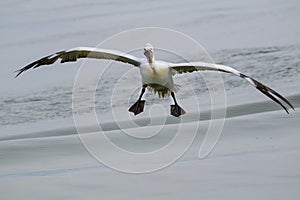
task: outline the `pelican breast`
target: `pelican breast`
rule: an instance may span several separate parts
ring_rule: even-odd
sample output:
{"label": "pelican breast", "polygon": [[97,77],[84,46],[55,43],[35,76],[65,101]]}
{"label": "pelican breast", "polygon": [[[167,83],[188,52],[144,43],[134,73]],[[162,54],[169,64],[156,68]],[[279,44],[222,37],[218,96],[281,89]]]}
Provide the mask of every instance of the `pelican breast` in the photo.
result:
{"label": "pelican breast", "polygon": [[173,83],[172,76],[172,75],[168,66],[166,63],[155,62],[151,67],[149,63],[147,63],[141,66],[140,70],[143,81],[146,84],[154,83],[164,85],[168,85]]}

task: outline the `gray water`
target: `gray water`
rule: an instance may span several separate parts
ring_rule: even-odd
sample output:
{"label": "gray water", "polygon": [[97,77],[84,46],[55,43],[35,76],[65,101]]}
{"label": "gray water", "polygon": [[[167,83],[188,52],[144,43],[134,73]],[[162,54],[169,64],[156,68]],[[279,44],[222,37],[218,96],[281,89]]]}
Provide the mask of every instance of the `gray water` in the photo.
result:
{"label": "gray water", "polygon": [[[296,0],[264,0],[242,1],[238,0],[194,1],[138,1],[134,0],[118,1],[93,0],[81,1],[71,1],[5,0],[0,2],[0,154],[0,189],[1,199],[174,199],[299,199],[300,137],[299,133],[300,81],[300,44],[299,35],[300,3]],[[230,74],[222,74],[226,93],[226,117],[219,141],[209,156],[203,160],[198,158],[199,149],[210,123],[219,119],[211,120],[210,99],[204,80],[196,73],[175,77],[175,83],[182,85],[176,96],[181,106],[189,112],[179,120],[169,115],[170,98],[161,99],[149,92],[145,96],[146,101],[145,112],[128,120],[116,120],[112,115],[112,111],[121,116],[126,115],[128,107],[138,98],[140,86],[139,73],[136,69],[131,77],[125,77],[135,88],[124,88],[121,94],[112,99],[114,88],[122,75],[132,68],[115,62],[98,84],[95,94],[95,100],[79,100],[79,107],[76,111],[88,124],[82,128],[84,136],[94,137],[99,135],[99,124],[90,124],[86,115],[95,107],[102,131],[112,141],[130,151],[141,152],[153,151],[164,146],[175,137],[177,128],[181,125],[187,127],[180,147],[193,131],[193,126],[198,125],[195,139],[183,156],[170,166],[153,173],[135,175],[117,172],[95,159],[88,151],[79,138],[73,119],[72,99],[74,80],[83,61],[67,64],[57,64],[29,71],[14,79],[14,71],[36,59],[54,52],[78,46],[96,46],[107,38],[122,31],[146,26],[168,28],[182,32],[193,38],[207,50],[214,62],[231,66],[267,85],[289,99],[296,109],[288,114],[279,106],[251,86],[244,80]],[[133,139],[124,133],[132,131],[142,135],[147,132],[155,132],[163,122],[163,132],[148,139]],[[116,155],[107,148],[102,153],[113,157],[120,163],[128,164],[124,157]],[[79,96],[86,97],[94,89],[88,87],[79,89]],[[89,63],[96,67],[101,67],[106,63],[94,61]],[[104,140],[94,140],[95,146],[102,147]],[[189,49],[185,53],[198,59],[193,50]],[[143,162],[141,166],[151,166],[154,162]],[[196,98],[197,104],[190,100]],[[191,86],[195,94],[191,95]]]}

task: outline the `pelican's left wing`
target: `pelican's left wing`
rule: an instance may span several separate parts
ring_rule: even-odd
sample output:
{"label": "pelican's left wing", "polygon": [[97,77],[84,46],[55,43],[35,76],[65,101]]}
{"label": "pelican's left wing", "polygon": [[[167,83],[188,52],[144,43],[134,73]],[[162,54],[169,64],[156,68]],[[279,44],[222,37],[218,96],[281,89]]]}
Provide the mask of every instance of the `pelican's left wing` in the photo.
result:
{"label": "pelican's left wing", "polygon": [[58,52],[54,54],[44,57],[36,61],[31,63],[24,67],[16,71],[17,73],[16,77],[18,76],[25,71],[32,68],[36,68],[43,65],[49,65],[54,63],[59,59],[61,59],[60,63],[69,62],[74,62],[81,58],[103,59],[113,60],[131,64],[137,67],[141,65],[141,59],[137,58],[134,56],[121,52],[113,50],[95,48],[85,47],[78,47],[69,50]]}
{"label": "pelican's left wing", "polygon": [[267,96],[277,103],[288,113],[289,113],[287,107],[280,102],[280,100],[281,100],[287,104],[294,110],[294,108],[290,102],[285,98],[277,92],[254,79],[246,75],[231,67],[223,65],[209,63],[199,62],[193,62],[191,63],[187,63],[169,64],[169,67],[173,69],[176,73],[184,73],[198,71],[217,71],[229,73],[233,74],[242,78],[246,80],[252,85],[265,95]]}

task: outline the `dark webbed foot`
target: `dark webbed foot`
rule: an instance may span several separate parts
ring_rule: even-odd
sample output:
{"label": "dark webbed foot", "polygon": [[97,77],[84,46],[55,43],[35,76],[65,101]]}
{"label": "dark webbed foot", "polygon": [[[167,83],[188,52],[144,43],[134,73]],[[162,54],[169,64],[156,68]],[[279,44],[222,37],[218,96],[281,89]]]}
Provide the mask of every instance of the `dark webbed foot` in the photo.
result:
{"label": "dark webbed foot", "polygon": [[129,111],[134,113],[134,115],[136,115],[142,112],[143,112],[145,101],[146,100],[139,100],[129,108]]}
{"label": "dark webbed foot", "polygon": [[186,113],[178,104],[176,100],[174,92],[171,92],[171,95],[174,101],[175,105],[171,105],[171,115],[176,116],[174,117],[178,117],[185,114]]}
{"label": "dark webbed foot", "polygon": [[135,116],[136,115],[140,113],[143,112],[145,101],[146,100],[141,100],[144,93],[145,93],[145,90],[147,86],[145,83],[145,86],[144,84],[140,95],[138,101],[129,108],[129,112],[133,112]]}
{"label": "dark webbed foot", "polygon": [[176,104],[175,105],[171,105],[171,115],[176,116],[174,117],[178,117],[185,114],[186,113],[181,107]]}

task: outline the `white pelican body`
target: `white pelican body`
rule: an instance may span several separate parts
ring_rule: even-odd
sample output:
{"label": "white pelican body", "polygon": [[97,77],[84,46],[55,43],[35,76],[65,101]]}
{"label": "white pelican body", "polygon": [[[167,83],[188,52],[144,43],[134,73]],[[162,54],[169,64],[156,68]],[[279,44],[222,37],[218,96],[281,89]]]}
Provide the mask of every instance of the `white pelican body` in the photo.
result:
{"label": "white pelican body", "polygon": [[248,81],[249,83],[278,104],[288,113],[288,109],[285,104],[294,109],[291,103],[285,98],[277,92],[254,79],[246,75],[231,67],[222,65],[201,62],[183,63],[173,63],[155,60],[152,44],[147,43],[144,48],[144,54],[146,59],[139,58],[125,53],[113,50],[103,49],[84,47],[80,47],[56,53],[42,58],[16,71],[17,73],[16,77],[29,69],[38,67],[44,65],[51,65],[59,59],[61,59],[61,63],[68,62],[73,62],[81,58],[106,59],[128,63],[136,67],[139,67],[142,80],[142,91],[136,103],[129,108],[129,111],[132,112],[136,115],[143,112],[144,104],[145,101],[142,98],[146,88],[152,90],[162,98],[171,95],[174,101],[175,105],[171,105],[171,114],[176,117],[178,117],[186,113],[178,104],[175,97],[175,93],[178,87],[173,80],[173,76],[177,74],[198,71],[216,71],[230,73],[240,77]]}
{"label": "white pelican body", "polygon": [[170,91],[172,91],[176,92],[177,90],[176,86],[174,83],[171,70],[170,71],[168,63],[160,61],[156,61],[155,63],[151,64],[147,62],[143,63],[140,67],[140,72],[142,79],[142,84],[144,85],[148,85],[150,90],[152,89],[155,93],[157,92],[159,96],[160,97],[164,97],[170,95]]}

